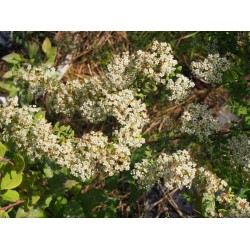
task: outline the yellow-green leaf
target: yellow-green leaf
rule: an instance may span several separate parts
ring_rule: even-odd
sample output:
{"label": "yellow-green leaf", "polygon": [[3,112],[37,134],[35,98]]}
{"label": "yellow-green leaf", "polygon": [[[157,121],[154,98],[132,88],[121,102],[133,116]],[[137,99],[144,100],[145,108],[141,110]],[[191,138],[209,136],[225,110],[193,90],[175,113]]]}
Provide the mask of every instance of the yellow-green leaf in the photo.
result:
{"label": "yellow-green leaf", "polygon": [[5,154],[7,150],[7,147],[3,144],[0,142],[0,157],[3,157]]}
{"label": "yellow-green leaf", "polygon": [[2,60],[3,60],[7,62],[12,64],[16,64],[20,62],[21,60],[22,62],[22,59],[20,55],[16,53],[12,53],[7,55],[3,57],[2,56]]}
{"label": "yellow-green leaf", "polygon": [[11,78],[13,76],[12,71],[7,71],[2,77],[6,79]]}
{"label": "yellow-green leaf", "polygon": [[7,212],[2,209],[0,209],[0,218],[9,218],[9,216]]}
{"label": "yellow-green leaf", "polygon": [[40,198],[40,196],[38,195],[34,195],[31,197],[31,201],[32,205],[35,205],[37,203]]}
{"label": "yellow-green leaf", "polygon": [[43,49],[44,53],[48,53],[47,52],[51,47],[51,43],[49,39],[50,38],[46,38],[43,43],[42,46],[42,51]]}
{"label": "yellow-green leaf", "polygon": [[14,202],[18,200],[19,200],[19,193],[17,191],[13,190],[7,190],[2,196],[3,200],[7,201]]}
{"label": "yellow-green leaf", "polygon": [[22,208],[20,207],[17,212],[16,214],[16,218],[42,218],[46,217],[44,211],[40,209],[36,208],[30,207],[28,211],[26,211]]}
{"label": "yellow-green leaf", "polygon": [[1,181],[1,190],[10,189],[11,189],[15,188],[21,184],[22,180],[22,174],[18,174],[17,171],[13,170],[12,169],[11,173],[6,173],[3,177]]}

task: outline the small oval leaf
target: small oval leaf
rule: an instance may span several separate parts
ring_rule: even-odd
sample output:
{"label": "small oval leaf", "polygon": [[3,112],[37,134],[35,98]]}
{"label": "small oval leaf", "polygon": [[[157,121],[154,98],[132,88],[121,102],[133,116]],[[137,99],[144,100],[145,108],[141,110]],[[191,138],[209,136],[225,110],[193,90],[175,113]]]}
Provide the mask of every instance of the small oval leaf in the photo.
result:
{"label": "small oval leaf", "polygon": [[12,169],[11,173],[6,173],[4,177],[2,178],[1,183],[1,190],[10,189],[11,189],[15,188],[21,184],[22,180],[22,174],[18,174],[17,171],[13,170]]}
{"label": "small oval leaf", "polygon": [[22,61],[22,59],[20,55],[16,53],[12,53],[7,55],[3,57],[2,56],[2,60],[6,61],[7,62],[12,64],[16,64]]}
{"label": "small oval leaf", "polygon": [[46,38],[43,43],[42,45],[42,49],[44,52],[45,53],[49,52],[48,51],[51,47],[51,43],[49,39],[50,38]]}
{"label": "small oval leaf", "polygon": [[2,196],[3,200],[7,201],[14,202],[18,200],[19,200],[19,193],[17,191],[13,190],[7,190]]}

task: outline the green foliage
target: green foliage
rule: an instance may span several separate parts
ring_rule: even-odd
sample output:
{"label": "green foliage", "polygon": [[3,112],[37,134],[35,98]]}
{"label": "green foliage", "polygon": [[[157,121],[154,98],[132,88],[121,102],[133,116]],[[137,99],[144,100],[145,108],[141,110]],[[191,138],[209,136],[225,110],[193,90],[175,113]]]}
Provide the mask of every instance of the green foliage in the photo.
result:
{"label": "green foliage", "polygon": [[15,53],[12,53],[7,55],[3,57],[2,56],[2,60],[6,61],[8,63],[13,64],[17,64],[21,62],[22,60],[21,56],[19,54]]}
{"label": "green foliage", "polygon": [[202,199],[202,215],[205,217],[209,217],[211,213],[211,212],[215,212],[215,197],[211,196],[212,197],[207,197]]}
{"label": "green foliage", "polygon": [[2,199],[6,201],[14,202],[18,200],[19,200],[20,197],[18,192],[14,190],[7,190],[6,192],[2,194]]}
{"label": "green foliage", "polygon": [[18,174],[16,170],[11,170],[10,173],[6,173],[4,177],[3,176],[1,180],[1,184],[0,186],[1,190],[9,189],[13,189],[17,187],[21,184],[22,180],[22,174]]}

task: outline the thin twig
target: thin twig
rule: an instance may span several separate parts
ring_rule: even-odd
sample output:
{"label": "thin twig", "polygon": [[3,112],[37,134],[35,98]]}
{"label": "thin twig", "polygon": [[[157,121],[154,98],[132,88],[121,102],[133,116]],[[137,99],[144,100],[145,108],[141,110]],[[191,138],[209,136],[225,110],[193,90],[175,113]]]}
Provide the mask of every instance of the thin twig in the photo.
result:
{"label": "thin twig", "polygon": [[20,204],[24,203],[26,201],[22,200],[20,200],[16,201],[16,202],[4,207],[0,208],[1,209],[5,211],[6,211],[11,208]]}
{"label": "thin twig", "polygon": [[13,166],[14,166],[14,163],[13,163],[9,160],[3,157],[0,157],[0,161],[4,161],[8,163]]}

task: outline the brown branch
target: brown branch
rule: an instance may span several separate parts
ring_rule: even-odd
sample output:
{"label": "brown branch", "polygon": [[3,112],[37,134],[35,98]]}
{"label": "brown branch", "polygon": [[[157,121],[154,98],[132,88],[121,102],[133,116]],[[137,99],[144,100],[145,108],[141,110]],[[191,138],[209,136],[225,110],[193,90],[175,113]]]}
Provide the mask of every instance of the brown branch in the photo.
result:
{"label": "brown branch", "polygon": [[24,203],[26,201],[24,200],[20,200],[16,201],[16,202],[4,207],[0,207],[0,209],[4,210],[5,211],[6,211],[11,208],[20,204]]}
{"label": "brown branch", "polygon": [[178,207],[174,200],[173,200],[171,196],[179,189],[174,189],[176,190],[173,190],[170,194],[168,190],[166,192],[162,192],[165,194],[163,194],[163,198],[162,198],[156,202],[154,203],[152,207],[153,207],[165,201],[167,201],[176,212],[179,216],[179,217],[184,218],[184,216],[180,209]]}
{"label": "brown branch", "polygon": [[14,163],[13,163],[9,160],[3,157],[0,157],[0,161],[4,161],[8,163],[13,166],[14,166]]}

